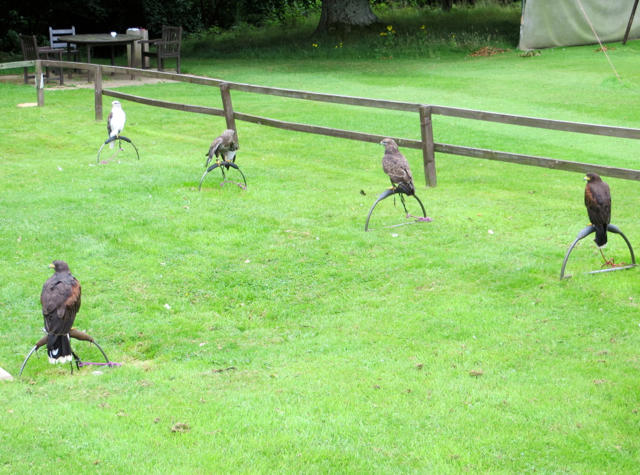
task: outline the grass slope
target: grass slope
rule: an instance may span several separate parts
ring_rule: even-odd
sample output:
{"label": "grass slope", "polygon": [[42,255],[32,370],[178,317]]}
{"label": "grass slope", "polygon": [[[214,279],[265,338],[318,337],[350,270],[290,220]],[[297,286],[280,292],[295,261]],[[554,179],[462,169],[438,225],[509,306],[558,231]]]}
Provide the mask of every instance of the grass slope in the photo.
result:
{"label": "grass slope", "polygon": [[473,51],[483,46],[514,48],[518,43],[521,9],[519,4],[504,6],[489,2],[478,2],[476,6],[456,7],[451,12],[444,12],[439,8],[419,8],[397,5],[390,7],[384,3],[375,6],[374,11],[380,21],[364,29],[324,35],[314,33],[319,21],[320,11],[308,12],[306,16],[298,15],[257,28],[243,23],[229,30],[212,29],[206,32],[191,36],[185,40],[184,50],[189,56],[211,59],[232,58],[273,60],[289,58],[316,59],[369,59],[392,56],[396,58],[433,58]]}
{"label": "grass slope", "polygon": [[[16,104],[35,100],[32,87],[0,85],[0,264],[4,268],[0,299],[0,365],[15,374],[42,327],[38,297],[52,259],[65,259],[83,286],[83,303],[76,325],[96,337],[112,359],[125,364],[96,377],[88,367],[74,374],[33,357],[22,379],[1,385],[0,473],[32,473],[33,467],[50,466],[68,473],[438,473],[636,473],[639,460],[639,290],[636,270],[595,276],[580,275],[601,265],[591,239],[581,241],[568,264],[574,279],[557,280],[565,249],[586,222],[582,175],[443,155],[437,155],[439,187],[426,190],[418,151],[405,150],[432,223],[382,229],[405,219],[390,199],[379,205],[372,220],[373,232],[363,233],[366,211],[388,182],[380,167],[382,147],[239,124],[241,147],[237,160],[248,178],[249,190],[218,186],[219,175],[210,174],[201,193],[196,191],[209,142],[224,128],[224,120],[124,103],[129,120],[125,132],[141,150],[140,162],[130,148],[107,165],[95,166],[95,153],[105,137],[105,123],[93,122],[93,91],[46,91],[46,108],[16,109]],[[604,59],[590,47],[545,51],[538,57],[449,58],[420,61],[184,61],[187,71],[236,81],[361,96],[432,103],[568,120],[640,127],[636,45],[611,52],[625,85],[616,85]],[[639,169],[633,142],[436,117],[436,141]],[[414,115],[233,93],[234,107],[245,113],[418,139],[418,118]],[[638,183],[610,178],[614,221],[638,247]],[[184,84],[126,87],[126,92],[197,104],[220,106],[217,90]],[[628,251],[618,236],[611,237],[606,255],[629,262]],[[84,360],[100,361],[98,351],[78,342],[75,347]],[[177,422],[189,424],[188,433],[170,431]]]}

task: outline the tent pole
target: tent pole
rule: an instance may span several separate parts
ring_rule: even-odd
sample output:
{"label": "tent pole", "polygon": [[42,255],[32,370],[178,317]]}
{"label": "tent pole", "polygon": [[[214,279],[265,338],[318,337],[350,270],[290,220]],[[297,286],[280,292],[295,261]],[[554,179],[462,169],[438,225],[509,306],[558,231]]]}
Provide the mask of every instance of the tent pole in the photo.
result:
{"label": "tent pole", "polygon": [[622,45],[626,45],[626,44],[634,18],[639,1],[640,0],[635,0],[634,3],[629,21],[622,43]]}

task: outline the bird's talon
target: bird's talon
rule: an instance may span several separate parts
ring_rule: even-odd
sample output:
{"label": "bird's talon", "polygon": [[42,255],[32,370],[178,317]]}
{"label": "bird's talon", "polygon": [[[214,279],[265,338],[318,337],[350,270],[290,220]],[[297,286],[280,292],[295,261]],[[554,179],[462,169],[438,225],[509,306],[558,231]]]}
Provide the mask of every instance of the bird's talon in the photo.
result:
{"label": "bird's talon", "polygon": [[623,262],[619,264],[616,264],[614,258],[613,258],[609,260],[604,261],[606,262],[601,266],[601,269],[606,267],[608,268],[612,268],[621,267],[626,265],[627,264]]}

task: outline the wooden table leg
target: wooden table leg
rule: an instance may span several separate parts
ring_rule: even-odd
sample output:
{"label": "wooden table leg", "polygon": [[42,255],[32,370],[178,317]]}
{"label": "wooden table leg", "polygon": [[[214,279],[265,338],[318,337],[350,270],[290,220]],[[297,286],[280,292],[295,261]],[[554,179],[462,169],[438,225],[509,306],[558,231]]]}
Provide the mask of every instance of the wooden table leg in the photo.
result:
{"label": "wooden table leg", "polygon": [[[64,72],[63,67],[60,67],[59,70],[60,79],[59,82],[61,86],[64,86]],[[63,60],[62,50],[58,50],[58,59],[61,63]]]}
{"label": "wooden table leg", "polygon": [[[130,60],[130,64],[128,65],[130,68],[134,68],[135,60],[135,50],[134,45],[135,41],[133,41],[132,40],[130,49],[131,51]],[[131,80],[133,80],[135,79],[135,75],[133,74],[131,74]]]}
{"label": "wooden table leg", "polygon": [[[89,44],[87,44],[87,63],[90,64],[91,64],[91,45]],[[89,83],[92,82],[91,77],[91,69],[88,69],[88,81]]]}
{"label": "wooden table leg", "polygon": [[[111,65],[114,66],[115,66],[115,60],[114,49],[114,45],[111,45]],[[112,72],[111,75],[112,76],[114,76],[116,74]]]}
{"label": "wooden table leg", "polygon": [[[67,45],[67,61],[70,61],[71,56],[70,53],[70,46],[68,42]],[[72,79],[72,76],[73,68],[69,68],[68,73],[69,80],[70,79]]]}

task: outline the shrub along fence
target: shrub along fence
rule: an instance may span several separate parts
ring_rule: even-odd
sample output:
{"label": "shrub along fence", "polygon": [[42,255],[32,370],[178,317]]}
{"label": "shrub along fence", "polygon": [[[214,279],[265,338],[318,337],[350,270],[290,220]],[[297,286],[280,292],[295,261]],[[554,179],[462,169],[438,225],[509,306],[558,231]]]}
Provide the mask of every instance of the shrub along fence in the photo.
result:
{"label": "shrub along fence", "polygon": [[[577,162],[434,142],[432,116],[437,115],[570,132],[640,140],[640,129],[607,126],[536,118],[416,103],[381,100],[302,91],[237,83],[216,79],[179,74],[112,66],[44,60],[0,64],[0,69],[22,67],[27,64],[36,68],[36,80],[39,107],[44,105],[43,67],[54,66],[89,70],[95,81],[95,120],[103,120],[102,96],[107,96],[157,107],[224,117],[228,128],[236,130],[235,120],[294,131],[367,142],[378,143],[387,136],[284,121],[237,112],[232,109],[231,90],[290,98],[408,112],[418,114],[422,140],[391,137],[402,147],[422,150],[426,185],[431,188],[437,186],[435,152],[484,159],[583,173],[594,172],[604,176],[640,181],[640,171],[636,170]],[[157,100],[102,88],[102,73],[120,73],[150,77],[220,88],[223,109]]]}

